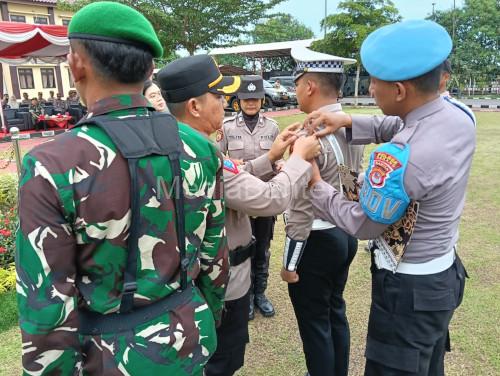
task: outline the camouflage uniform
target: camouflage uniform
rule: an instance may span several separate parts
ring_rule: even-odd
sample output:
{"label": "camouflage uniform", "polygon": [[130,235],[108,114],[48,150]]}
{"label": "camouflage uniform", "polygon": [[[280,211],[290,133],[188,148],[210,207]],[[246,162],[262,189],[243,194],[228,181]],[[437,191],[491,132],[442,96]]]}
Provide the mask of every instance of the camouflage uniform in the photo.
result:
{"label": "camouflage uniform", "polygon": [[[130,177],[126,162],[104,131],[94,126],[78,127],[46,144],[38,146],[25,156],[19,192],[19,210],[20,226],[17,236],[17,289],[23,347],[24,374],[159,375],[201,375],[203,366],[216,348],[215,322],[220,318],[228,272],[227,251],[224,227],[224,211],[221,162],[212,143],[184,124],[178,123],[183,148],[181,163],[183,179],[187,255],[200,254],[188,271],[188,281],[194,280],[197,286],[190,301],[131,330],[91,336],[79,334],[78,308],[106,314],[118,311],[120,306],[130,224]],[[140,235],[137,275],[137,290],[134,295],[134,306],[145,306],[173,293],[179,288],[179,255],[175,233],[174,208],[169,196],[157,196],[158,187],[141,185]],[[102,99],[89,108],[89,116],[107,114],[113,117],[148,117],[150,109],[147,101],[142,95],[122,95]],[[167,157],[149,156],[139,159],[139,170],[171,183],[172,174]]]}

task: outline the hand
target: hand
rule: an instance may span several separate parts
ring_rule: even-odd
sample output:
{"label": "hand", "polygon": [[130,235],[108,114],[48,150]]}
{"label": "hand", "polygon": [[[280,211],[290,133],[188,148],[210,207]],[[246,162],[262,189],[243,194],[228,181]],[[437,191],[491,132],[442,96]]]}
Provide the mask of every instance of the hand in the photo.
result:
{"label": "hand", "polygon": [[317,183],[322,180],[319,168],[315,160],[313,159],[311,162],[312,168],[312,172],[311,179],[309,183],[309,188],[311,188]]}
{"label": "hand", "polygon": [[280,172],[284,166],[285,164],[286,163],[282,160],[275,163],[275,171]]}
{"label": "hand", "polygon": [[352,119],[350,115],[343,112],[326,112],[314,111],[308,115],[304,121],[304,126],[310,130],[314,130],[321,126],[324,126],[324,129],[319,130],[315,132],[316,136],[321,137],[333,133],[337,130],[342,127],[350,128],[352,125]]}
{"label": "hand", "polygon": [[293,123],[282,131],[276,138],[268,154],[270,161],[274,163],[276,161],[282,158],[286,150],[289,145],[293,144],[297,138],[295,133],[302,125],[299,123]]}
{"label": "hand", "polygon": [[296,140],[293,146],[293,150],[292,155],[296,155],[305,160],[309,161],[319,155],[321,151],[321,147],[319,142],[316,136],[312,135],[313,136],[303,136]]}
{"label": "hand", "polygon": [[237,165],[242,165],[246,163],[242,160],[238,159],[230,159]]}
{"label": "hand", "polygon": [[299,277],[296,271],[289,271],[283,268],[282,268],[280,273],[282,280],[288,283],[295,283],[299,281]]}

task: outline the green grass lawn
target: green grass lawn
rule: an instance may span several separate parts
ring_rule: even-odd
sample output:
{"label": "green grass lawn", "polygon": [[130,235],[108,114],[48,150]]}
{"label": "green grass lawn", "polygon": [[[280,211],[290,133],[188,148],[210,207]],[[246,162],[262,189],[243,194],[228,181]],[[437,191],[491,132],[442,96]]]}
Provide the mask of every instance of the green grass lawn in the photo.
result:
{"label": "green grass lawn", "polygon": [[[451,326],[452,352],[446,358],[447,375],[456,376],[500,375],[500,316],[500,272],[500,179],[497,174],[500,163],[500,113],[484,112],[476,114],[478,121],[478,144],[470,180],[465,211],[462,217],[459,253],[471,277],[467,283],[464,301],[455,314]],[[306,370],[296,323],[288,296],[286,284],[279,279],[284,234],[284,228],[280,217],[277,223],[272,248],[271,271],[268,293],[276,307],[277,315],[267,320],[258,314],[255,320],[250,323],[251,341],[248,347],[245,366],[237,375],[242,376],[302,376]],[[370,299],[369,255],[363,250],[363,241],[352,265],[345,294],[351,329],[351,375],[362,375],[364,363],[363,357]],[[0,297],[0,375],[19,375],[21,371],[20,362],[20,339],[16,325],[13,308],[15,296],[11,293]],[[304,114],[276,118],[281,127],[303,119]],[[378,113],[373,109],[347,109],[357,113]]]}

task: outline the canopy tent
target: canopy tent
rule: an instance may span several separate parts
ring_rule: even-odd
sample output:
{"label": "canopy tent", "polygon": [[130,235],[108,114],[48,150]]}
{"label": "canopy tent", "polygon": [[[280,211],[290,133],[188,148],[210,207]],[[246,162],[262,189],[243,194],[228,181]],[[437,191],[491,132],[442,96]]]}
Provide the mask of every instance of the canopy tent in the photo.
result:
{"label": "canopy tent", "polygon": [[38,25],[10,22],[0,22],[0,58],[4,62],[10,64],[22,64],[31,59],[41,59],[48,58],[53,61],[51,58],[60,58],[64,59],[69,50],[69,41],[67,37],[67,27],[56,25]]}
{"label": "canopy tent", "polygon": [[[69,51],[69,41],[67,37],[67,27],[56,25],[39,25],[11,22],[0,22],[0,62],[12,65],[17,65],[24,64],[28,62],[33,63],[42,62],[55,64],[64,61],[66,55]],[[3,131],[6,131],[3,115],[3,111],[0,110]]]}
{"label": "canopy tent", "polygon": [[210,51],[208,55],[217,55],[236,54],[252,58],[264,58],[275,57],[290,56],[291,47],[309,47],[317,39],[308,39],[306,40],[302,40],[279,42],[259,44],[242,45],[223,48],[216,48]]}

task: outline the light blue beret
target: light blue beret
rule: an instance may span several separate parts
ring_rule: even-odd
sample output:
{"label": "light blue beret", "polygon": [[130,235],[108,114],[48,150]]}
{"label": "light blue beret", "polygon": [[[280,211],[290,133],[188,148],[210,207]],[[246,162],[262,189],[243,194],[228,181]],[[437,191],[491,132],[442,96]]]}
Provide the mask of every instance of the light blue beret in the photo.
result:
{"label": "light blue beret", "polygon": [[433,21],[423,20],[410,20],[381,27],[370,34],[364,41],[360,51],[362,64],[370,75],[384,81],[401,81],[418,77],[430,71],[446,60],[452,49],[452,41],[447,31],[441,26]]}

